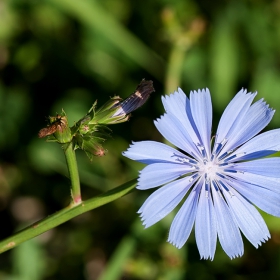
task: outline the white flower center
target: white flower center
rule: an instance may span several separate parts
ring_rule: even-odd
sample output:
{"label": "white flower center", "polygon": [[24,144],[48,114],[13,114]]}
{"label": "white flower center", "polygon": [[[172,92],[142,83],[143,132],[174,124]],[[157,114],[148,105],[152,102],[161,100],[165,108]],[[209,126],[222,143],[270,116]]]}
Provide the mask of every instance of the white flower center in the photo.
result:
{"label": "white flower center", "polygon": [[217,174],[216,174],[220,169],[216,162],[214,161],[204,161],[203,163],[199,163],[199,170],[200,176],[206,176],[210,180],[214,180],[216,178]]}

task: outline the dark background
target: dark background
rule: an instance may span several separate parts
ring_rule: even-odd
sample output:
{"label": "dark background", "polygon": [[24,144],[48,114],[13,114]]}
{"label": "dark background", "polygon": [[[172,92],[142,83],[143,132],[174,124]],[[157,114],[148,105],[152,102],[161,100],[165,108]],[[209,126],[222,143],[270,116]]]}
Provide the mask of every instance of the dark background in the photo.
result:
{"label": "dark background", "polygon": [[[38,139],[37,132],[47,124],[46,117],[61,112],[62,107],[66,112],[71,125],[85,115],[95,100],[101,105],[116,94],[125,98],[133,92],[142,78],[154,81],[155,91],[143,107],[134,112],[129,122],[111,126],[113,135],[104,145],[108,152],[105,157],[95,158],[91,163],[83,152],[78,151],[77,155],[82,185],[83,199],[90,198],[136,177],[143,165],[122,157],[121,152],[126,150],[131,141],[148,140],[163,141],[152,122],[163,113],[161,95],[173,92],[179,86],[188,94],[190,90],[208,87],[211,92],[214,111],[213,134],[216,128],[219,117],[230,100],[242,87],[259,92],[257,99],[263,97],[277,112],[268,128],[277,128],[280,123],[280,1],[242,0],[233,1],[155,0],[151,1],[107,0],[21,0],[1,1],[0,2],[0,219],[1,223],[0,238],[4,239],[23,227],[68,205],[70,201],[69,181],[63,153],[59,145]],[[144,229],[136,212],[151,192],[138,190],[114,202],[84,214],[42,235],[0,255],[0,279],[21,280],[50,279],[101,279],[105,280],[118,279],[136,280],[227,279],[237,280],[250,279],[280,279],[280,220],[264,214],[273,238],[257,250],[244,238],[245,252],[242,258],[231,260],[218,245],[214,261],[200,260],[193,233],[183,248],[179,250],[166,242],[168,232],[174,213],[170,215],[149,229]]]}

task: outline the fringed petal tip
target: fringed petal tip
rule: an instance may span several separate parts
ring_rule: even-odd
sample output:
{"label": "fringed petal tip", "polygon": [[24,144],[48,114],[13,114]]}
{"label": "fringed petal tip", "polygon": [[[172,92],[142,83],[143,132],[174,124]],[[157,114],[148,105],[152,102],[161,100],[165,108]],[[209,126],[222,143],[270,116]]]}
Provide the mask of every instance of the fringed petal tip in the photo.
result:
{"label": "fringed petal tip", "polygon": [[208,88],[206,87],[206,88],[199,89],[197,90],[193,90],[189,92],[192,94],[210,94],[210,92]]}
{"label": "fringed petal tip", "polygon": [[176,90],[173,92],[169,94],[165,95],[161,97],[163,102],[168,100],[169,98],[173,98],[180,95],[184,95],[184,97],[186,96],[183,90],[179,87],[178,86],[177,90]]}
{"label": "fringed petal tip", "polygon": [[156,126],[163,118],[164,120],[164,117],[168,114],[165,113],[153,121],[155,125]]}
{"label": "fringed petal tip", "polygon": [[147,222],[147,218],[145,218],[141,215],[139,216],[141,221],[141,222],[144,227],[144,229],[146,229],[151,226],[151,224],[150,226]]}
{"label": "fringed petal tip", "polygon": [[263,237],[263,239],[259,241],[255,246],[253,243],[253,245],[256,249],[263,245],[265,243],[271,238],[270,234],[265,237]]}
{"label": "fringed petal tip", "polygon": [[175,241],[170,239],[169,237],[167,241],[168,242],[172,245],[178,249],[181,249],[185,243],[183,244],[179,244]]}
{"label": "fringed petal tip", "polygon": [[247,89],[242,87],[241,90],[235,95],[253,95],[255,97],[256,96],[258,92],[257,91],[249,92],[248,93]]}
{"label": "fringed petal tip", "polygon": [[200,260],[208,260],[213,261],[214,257],[215,256],[205,255],[200,255]]}
{"label": "fringed petal tip", "polygon": [[234,260],[233,259],[241,257],[243,254],[236,254],[238,255],[229,256],[230,260]]}
{"label": "fringed petal tip", "polygon": [[177,92],[181,94],[184,94],[185,96],[185,93],[179,86]]}
{"label": "fringed petal tip", "polygon": [[133,141],[129,144],[129,145],[127,149],[125,150],[127,151],[123,151],[122,154],[124,157],[126,155],[129,150],[131,150],[131,149],[135,144],[137,142]]}

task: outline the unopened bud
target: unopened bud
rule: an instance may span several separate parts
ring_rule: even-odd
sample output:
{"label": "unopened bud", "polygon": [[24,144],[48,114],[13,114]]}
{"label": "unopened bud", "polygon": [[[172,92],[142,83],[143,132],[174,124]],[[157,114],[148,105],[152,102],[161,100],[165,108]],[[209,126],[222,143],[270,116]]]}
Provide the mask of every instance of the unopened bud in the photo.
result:
{"label": "unopened bud", "polygon": [[100,143],[100,139],[96,137],[90,136],[86,136],[84,137],[80,135],[77,135],[74,137],[76,146],[85,151],[90,160],[92,160],[94,156],[98,156],[99,157],[104,156],[106,152],[102,145]]}
{"label": "unopened bud", "polygon": [[153,82],[151,81],[146,81],[144,78],[137,87],[134,93],[126,99],[118,104],[114,105],[113,108],[118,107],[119,109],[114,113],[112,117],[123,115],[125,114],[126,115],[140,107],[146,102],[149,97],[151,93],[155,91],[153,87]]}
{"label": "unopened bud", "polygon": [[147,100],[152,92],[154,92],[153,83],[152,81],[146,81],[144,78],[137,87],[134,93],[126,99],[122,101],[122,100],[119,96],[114,97],[99,109],[95,113],[93,108],[94,115],[89,124],[114,124],[124,122],[128,120],[130,116],[129,114],[133,111],[142,106]]}

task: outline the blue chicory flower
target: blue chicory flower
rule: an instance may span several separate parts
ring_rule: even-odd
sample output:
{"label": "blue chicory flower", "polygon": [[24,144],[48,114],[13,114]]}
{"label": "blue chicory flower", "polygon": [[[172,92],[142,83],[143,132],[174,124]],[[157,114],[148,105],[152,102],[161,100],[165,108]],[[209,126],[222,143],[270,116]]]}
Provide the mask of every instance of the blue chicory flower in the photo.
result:
{"label": "blue chicory flower", "polygon": [[248,93],[243,89],[237,93],[225,110],[219,123],[214,143],[211,142],[212,108],[210,93],[208,89],[191,92],[189,100],[180,88],[170,96],[161,97],[166,113],[154,122],[161,134],[171,143],[179,148],[179,151],[168,145],[152,141],[134,142],[123,155],[129,158],[149,165],[140,172],[137,189],[144,190],[164,185],[151,194],[139,210],[144,226],[148,227],[156,223],[168,214],[187,196],[171,225],[168,241],[180,249],[185,244],[194,225],[196,241],[201,258],[213,260],[216,248],[217,236],[223,249],[231,259],[243,255],[244,249],[241,232],[256,248],[271,237],[264,221],[254,205],[271,215],[280,216],[280,157],[261,158],[280,151],[280,129],[271,130],[257,135],[271,120],[274,112],[262,99],[252,104],[256,93]]}

